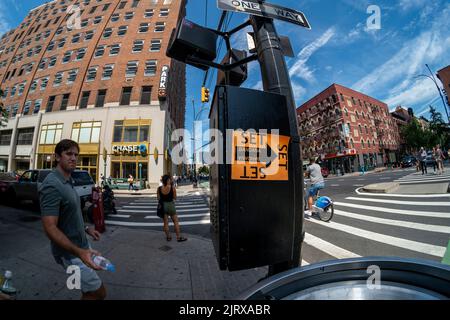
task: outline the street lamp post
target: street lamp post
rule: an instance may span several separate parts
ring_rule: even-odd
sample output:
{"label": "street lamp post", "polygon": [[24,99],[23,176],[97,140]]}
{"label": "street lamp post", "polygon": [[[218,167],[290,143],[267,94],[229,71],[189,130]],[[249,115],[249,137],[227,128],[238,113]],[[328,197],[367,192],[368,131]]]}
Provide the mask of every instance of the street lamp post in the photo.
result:
{"label": "street lamp post", "polygon": [[450,119],[446,104],[441,91],[437,82],[428,64],[425,64],[425,65],[430,73],[431,75],[431,76],[423,74],[416,76],[417,77],[425,77],[433,81],[438,91],[446,113],[447,117],[447,123],[450,123]]}

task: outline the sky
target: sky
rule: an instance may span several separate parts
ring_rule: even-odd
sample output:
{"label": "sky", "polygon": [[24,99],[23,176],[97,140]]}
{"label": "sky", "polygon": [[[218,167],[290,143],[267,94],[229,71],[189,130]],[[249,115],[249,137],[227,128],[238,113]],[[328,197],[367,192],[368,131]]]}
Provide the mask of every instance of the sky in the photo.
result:
{"label": "sky", "polygon": [[[445,111],[434,83],[428,78],[415,76],[423,74],[430,75],[425,66],[426,62],[434,73],[450,64],[450,3],[445,0],[385,0],[381,1],[355,0],[271,0],[267,2],[304,12],[311,26],[311,30],[287,22],[275,21],[278,34],[289,36],[296,57],[286,59],[297,106],[299,106],[332,84],[337,83],[364,93],[387,103],[391,110],[400,105],[413,108],[416,115],[428,117],[428,107],[431,103],[445,117]],[[191,128],[194,117],[193,105],[197,119],[203,120],[205,127],[208,121],[208,105],[204,106],[204,111],[198,114],[201,108],[200,95],[204,75],[204,71],[187,66],[186,128]],[[47,2],[40,0],[0,0],[0,34],[20,24],[30,9]],[[217,7],[216,0],[189,0],[187,7],[187,19],[201,25],[205,25],[211,28],[217,28],[221,12]],[[249,63],[249,75],[243,87],[261,90],[262,86],[258,62]],[[367,12],[369,5],[377,5],[380,10],[380,29],[368,29],[368,22],[374,11]],[[233,37],[232,46],[237,49],[247,49],[246,35],[247,29]],[[229,25],[230,29],[244,22],[249,16],[242,13],[232,13]],[[210,72],[207,83],[213,95],[217,72]],[[217,60],[221,61],[225,52],[222,48]]]}

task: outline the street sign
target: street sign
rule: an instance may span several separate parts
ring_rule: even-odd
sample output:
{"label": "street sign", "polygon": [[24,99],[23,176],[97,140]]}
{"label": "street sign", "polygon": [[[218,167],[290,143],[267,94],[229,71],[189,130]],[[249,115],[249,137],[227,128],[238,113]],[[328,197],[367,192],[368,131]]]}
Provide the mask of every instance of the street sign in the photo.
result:
{"label": "street sign", "polygon": [[272,4],[266,3],[261,3],[256,0],[217,0],[217,5],[219,9],[227,11],[241,12],[259,16],[281,20],[296,24],[302,26],[306,28],[311,29],[310,25],[305,15],[301,12],[291,9]]}
{"label": "street sign", "polygon": [[231,180],[238,180],[265,181],[288,181],[288,148],[290,137],[271,134],[260,134],[251,132],[235,131],[233,134],[232,147]]}

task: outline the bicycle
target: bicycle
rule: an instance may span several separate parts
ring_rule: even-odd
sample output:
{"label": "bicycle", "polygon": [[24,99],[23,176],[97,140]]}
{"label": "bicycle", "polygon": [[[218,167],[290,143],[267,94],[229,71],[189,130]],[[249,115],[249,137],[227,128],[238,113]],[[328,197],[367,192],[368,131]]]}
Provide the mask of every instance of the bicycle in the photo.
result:
{"label": "bicycle", "polygon": [[[316,213],[321,221],[328,222],[331,220],[334,214],[334,207],[332,199],[326,196],[324,196],[320,197],[320,189],[314,197],[313,198],[312,214]],[[305,204],[304,207],[305,211],[307,208],[308,196],[306,192],[306,183],[304,183]]]}

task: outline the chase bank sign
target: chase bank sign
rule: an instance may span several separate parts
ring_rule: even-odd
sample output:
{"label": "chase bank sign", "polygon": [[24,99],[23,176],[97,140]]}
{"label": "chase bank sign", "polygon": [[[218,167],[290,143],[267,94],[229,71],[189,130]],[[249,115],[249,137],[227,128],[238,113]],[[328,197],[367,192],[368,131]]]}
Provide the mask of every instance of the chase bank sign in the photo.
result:
{"label": "chase bank sign", "polygon": [[143,144],[139,144],[141,145],[113,145],[112,147],[112,151],[114,154],[127,155],[137,155],[146,156],[148,151],[147,145]]}

